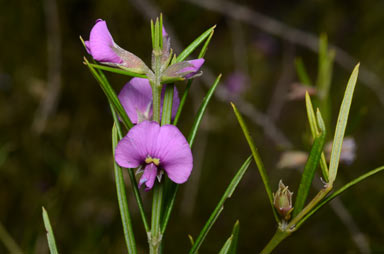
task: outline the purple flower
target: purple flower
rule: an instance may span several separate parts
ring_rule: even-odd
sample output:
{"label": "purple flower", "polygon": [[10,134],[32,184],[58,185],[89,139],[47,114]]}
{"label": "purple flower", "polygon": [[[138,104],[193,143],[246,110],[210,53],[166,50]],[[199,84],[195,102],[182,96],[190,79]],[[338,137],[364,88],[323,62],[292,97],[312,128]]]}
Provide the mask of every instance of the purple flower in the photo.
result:
{"label": "purple flower", "polygon": [[145,74],[150,70],[141,59],[133,54],[123,49],[116,44],[113,39],[108,29],[106,22],[102,19],[98,19],[92,29],[90,33],[89,40],[84,42],[88,53],[91,54],[94,59],[100,62],[114,66],[116,66],[141,74]]}
{"label": "purple flower", "polygon": [[204,64],[205,60],[203,58],[197,59],[196,59],[188,61],[185,61],[190,65],[182,69],[178,72],[179,74],[188,73],[184,76],[187,80],[188,79],[194,76],[199,72],[202,65]]}
{"label": "purple flower", "polygon": [[94,59],[100,62],[107,62],[121,64],[123,61],[116,53],[114,49],[117,47],[108,29],[106,22],[102,19],[98,19],[92,29],[90,33],[89,41],[85,41],[85,43],[88,53],[91,54]]}
{"label": "purple flower", "polygon": [[231,93],[231,95],[239,95],[246,90],[249,79],[247,76],[247,75],[240,71],[233,71],[228,77],[225,83],[226,83],[226,87],[229,93]]}
{"label": "purple flower", "polygon": [[[121,103],[132,123],[136,124],[146,120],[152,120],[153,111],[152,110],[152,90],[148,79],[140,78],[133,78],[124,86],[118,96]],[[172,109],[172,120],[176,115],[177,111],[180,101],[176,87],[174,89],[174,93]],[[161,106],[161,110],[162,108],[163,100],[165,92],[165,84],[162,89]]]}
{"label": "purple flower", "polygon": [[165,172],[172,181],[179,184],[186,182],[191,173],[193,165],[193,159],[191,150],[187,141],[183,135],[175,125],[166,125],[160,126],[157,122],[151,121],[145,121],[132,127],[128,133],[118,144],[116,148],[115,159],[120,166],[127,168],[135,168],[140,167],[144,170],[139,182],[139,187],[144,183],[147,191],[153,188],[156,177],[160,181],[161,175]]}
{"label": "purple flower", "polygon": [[162,77],[162,81],[166,82],[170,82],[175,80],[173,79],[188,79],[193,78],[197,76],[201,73],[200,70],[201,66],[204,64],[205,60],[202,58],[198,59],[197,59],[186,61],[176,63],[168,67],[164,72]]}

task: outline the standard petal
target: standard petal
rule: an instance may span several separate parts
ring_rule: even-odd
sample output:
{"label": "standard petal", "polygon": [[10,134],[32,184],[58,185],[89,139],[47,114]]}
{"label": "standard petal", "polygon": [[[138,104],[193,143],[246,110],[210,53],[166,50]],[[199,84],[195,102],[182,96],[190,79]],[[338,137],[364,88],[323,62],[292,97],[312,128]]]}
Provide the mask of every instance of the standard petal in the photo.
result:
{"label": "standard petal", "polygon": [[109,31],[105,21],[101,19],[98,19],[92,29],[90,33],[90,37],[88,45],[86,45],[93,58],[98,61],[103,62],[117,63],[121,63],[123,61],[117,55],[114,51],[115,44],[111,35]]}
{"label": "standard petal", "polygon": [[159,132],[155,148],[152,152],[153,156],[160,159],[160,163],[159,167],[164,169],[170,179],[174,182],[180,184],[185,182],[189,177],[191,173],[193,166],[193,159],[191,150],[187,141],[183,135],[176,126],[170,125],[165,125],[160,127],[160,132]]}
{"label": "standard petal", "polygon": [[144,182],[146,186],[145,190],[147,191],[151,189],[152,189],[153,186],[156,178],[157,176],[157,167],[152,163],[149,164],[145,166],[144,172],[139,182],[139,189]]}
{"label": "standard petal", "polygon": [[121,103],[128,115],[132,123],[137,124],[135,123],[142,122],[138,120],[150,120],[152,117],[152,90],[148,79],[140,78],[133,78],[125,85],[118,96]]}
{"label": "standard petal", "polygon": [[155,122],[149,121],[145,121],[138,124],[131,128],[128,133],[118,144],[116,148],[115,155],[115,159],[118,164],[123,167],[129,168],[133,168],[137,167],[145,162],[145,159],[153,154],[153,147],[156,147],[157,138],[159,134],[160,128],[159,124]]}

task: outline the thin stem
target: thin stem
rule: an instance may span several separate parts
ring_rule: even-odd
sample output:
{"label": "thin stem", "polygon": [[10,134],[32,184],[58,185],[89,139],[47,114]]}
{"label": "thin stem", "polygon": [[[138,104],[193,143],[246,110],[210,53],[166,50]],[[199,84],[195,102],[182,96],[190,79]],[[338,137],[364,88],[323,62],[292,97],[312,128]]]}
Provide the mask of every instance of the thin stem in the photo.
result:
{"label": "thin stem", "polygon": [[150,254],[158,254],[162,239],[162,236],[160,228],[161,224],[160,220],[161,218],[161,212],[163,196],[163,188],[164,184],[162,183],[158,183],[160,184],[155,184],[153,192],[152,212],[151,223],[151,234],[149,238]]}
{"label": "thin stem", "polygon": [[[151,230],[150,235],[148,235],[149,246],[150,250],[150,254],[156,254],[160,253],[160,248],[162,239],[161,228],[161,216],[163,199],[164,187],[164,183],[155,183],[153,191],[152,213],[151,220]],[[156,20],[155,27],[155,46],[153,50],[154,57],[154,61],[153,65],[154,69],[154,80],[151,82],[153,99],[153,120],[159,123],[161,118],[160,114],[161,100],[161,92],[162,88],[160,80],[161,80],[161,57],[162,53],[159,47],[159,38],[161,38],[161,31],[162,27],[160,27],[158,20]]]}
{"label": "thin stem", "polygon": [[298,215],[291,220],[287,227],[288,230],[293,232],[293,231],[297,230],[296,225],[304,216],[308,213],[321,201],[322,201],[325,196],[331,191],[333,187],[332,184],[327,184],[324,189],[320,190],[319,192],[310,202]]}
{"label": "thin stem", "polygon": [[290,232],[284,231],[279,228],[275,233],[271,240],[268,243],[265,247],[260,253],[263,254],[267,254],[272,252],[280,243],[281,242],[291,234]]}
{"label": "thin stem", "polygon": [[0,240],[5,246],[9,253],[14,254],[18,253],[22,254],[23,252],[19,246],[6,229],[0,221]]}

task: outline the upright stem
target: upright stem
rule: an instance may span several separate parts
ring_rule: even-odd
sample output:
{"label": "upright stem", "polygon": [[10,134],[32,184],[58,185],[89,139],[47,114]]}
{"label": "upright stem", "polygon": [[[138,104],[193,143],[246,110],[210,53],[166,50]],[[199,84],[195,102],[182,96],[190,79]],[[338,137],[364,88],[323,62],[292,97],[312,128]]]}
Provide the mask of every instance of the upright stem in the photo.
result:
{"label": "upright stem", "polygon": [[[148,236],[149,245],[150,249],[150,254],[156,254],[160,253],[160,248],[162,239],[161,228],[161,216],[163,196],[163,183],[158,183],[156,182],[154,186],[153,193],[152,211],[151,222],[151,231]],[[160,123],[161,91],[162,90],[161,83],[161,75],[160,71],[161,65],[161,51],[157,49],[154,49],[154,80],[151,82],[153,99],[153,120]]]}
{"label": "upright stem", "polygon": [[279,228],[276,232],[272,238],[262,251],[259,253],[264,254],[268,254],[272,252],[276,247],[282,241],[291,234],[289,233],[291,232],[283,231]]}

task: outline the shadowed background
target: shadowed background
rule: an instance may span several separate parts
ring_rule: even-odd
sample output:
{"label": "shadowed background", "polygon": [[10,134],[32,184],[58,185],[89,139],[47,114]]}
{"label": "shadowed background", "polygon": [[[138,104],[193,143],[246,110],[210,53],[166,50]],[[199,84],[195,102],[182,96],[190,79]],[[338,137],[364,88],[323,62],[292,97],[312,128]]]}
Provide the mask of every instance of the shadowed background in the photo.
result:
{"label": "shadowed background", "polygon": [[[295,193],[300,179],[299,171],[292,169],[278,169],[277,164],[282,153],[288,150],[310,150],[304,100],[290,100],[288,95],[292,84],[298,82],[294,66],[295,57],[301,56],[313,81],[317,74],[317,36],[326,32],[330,44],[337,47],[330,94],[332,109],[326,125],[334,127],[347,80],[355,64],[360,61],[362,66],[346,134],[354,137],[357,145],[356,159],[352,164],[340,166],[337,186],[383,164],[384,144],[384,74],[384,29],[384,1],[236,1],[168,0],[159,2],[146,0],[104,1],[57,0],[21,1],[1,1],[0,20],[0,237],[0,253],[7,253],[14,240],[24,253],[49,253],[41,215],[41,206],[45,206],[49,213],[60,253],[125,253],[125,245],[116,196],[111,155],[111,135],[112,119],[107,101],[98,85],[82,62],[82,57],[87,55],[79,39],[79,35],[86,39],[97,17],[106,20],[116,43],[150,63],[151,49],[149,20],[162,11],[173,47],[177,53],[210,26],[217,25],[207,53],[203,76],[194,82],[180,123],[180,129],[187,134],[204,93],[219,73],[223,73],[222,82],[209,106],[193,149],[195,165],[190,181],[181,186],[174,212],[166,233],[164,253],[186,253],[190,245],[187,234],[196,237],[233,176],[250,152],[229,104],[230,100],[235,101],[245,116],[265,164],[274,190],[281,178]],[[337,201],[321,210],[296,233],[277,248],[276,253],[384,253],[383,185],[384,175],[379,174],[347,192]],[[256,166],[252,164],[201,248],[201,253],[217,253],[229,235],[236,220],[240,220],[239,253],[255,253],[262,249],[275,231],[274,220]],[[146,253],[146,238],[134,200],[127,187],[136,239],[140,253]],[[117,92],[127,82],[127,78],[107,73]],[[143,192],[144,202],[149,213],[151,192]],[[186,85],[181,82],[178,86],[180,94]],[[332,140],[333,132],[331,128],[328,139]]]}

